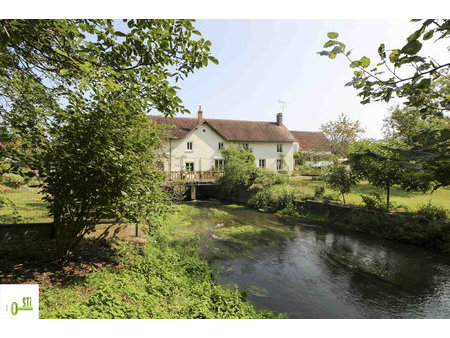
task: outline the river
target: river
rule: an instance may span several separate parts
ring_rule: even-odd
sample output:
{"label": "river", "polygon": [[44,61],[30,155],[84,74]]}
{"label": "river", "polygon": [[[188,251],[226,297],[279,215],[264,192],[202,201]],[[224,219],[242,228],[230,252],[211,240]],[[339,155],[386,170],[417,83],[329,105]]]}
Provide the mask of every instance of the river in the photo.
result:
{"label": "river", "polygon": [[306,224],[237,206],[206,202],[197,202],[194,206],[202,211],[202,217],[191,225],[198,231],[208,235],[202,246],[203,254],[219,269],[218,280],[221,284],[238,285],[241,290],[247,290],[249,297],[257,307],[270,309],[289,314],[289,318],[450,318],[450,257],[424,248],[394,242],[351,231],[344,231]]}

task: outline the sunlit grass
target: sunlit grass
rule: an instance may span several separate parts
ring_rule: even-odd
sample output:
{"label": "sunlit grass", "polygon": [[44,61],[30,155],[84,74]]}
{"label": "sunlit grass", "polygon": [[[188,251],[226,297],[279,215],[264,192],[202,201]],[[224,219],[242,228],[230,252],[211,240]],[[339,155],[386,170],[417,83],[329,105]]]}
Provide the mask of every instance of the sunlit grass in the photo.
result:
{"label": "sunlit grass", "polygon": [[[13,189],[0,185],[0,196],[5,197],[14,203],[19,215],[21,218],[20,223],[29,222],[51,222],[52,218],[48,214],[47,203],[42,199],[43,195],[38,193],[40,188],[23,186],[17,189]],[[0,210],[0,223],[9,223],[13,221],[13,211],[14,209],[12,205],[4,205]]]}
{"label": "sunlit grass", "polygon": [[[391,201],[397,204],[405,205],[409,210],[414,211],[418,209],[422,205],[427,204],[430,200],[432,204],[443,206],[448,212],[450,209],[450,188],[441,188],[432,193],[412,192],[407,192],[395,187],[391,188]],[[367,182],[363,181],[353,188],[351,192],[346,197],[347,204],[363,205],[361,195],[368,195],[373,192],[377,192],[383,195],[383,190],[372,186]],[[315,186],[323,184],[323,182],[318,180],[313,180],[312,177],[297,177],[291,179],[289,184],[295,186],[302,192],[307,195],[314,195],[314,190]]]}

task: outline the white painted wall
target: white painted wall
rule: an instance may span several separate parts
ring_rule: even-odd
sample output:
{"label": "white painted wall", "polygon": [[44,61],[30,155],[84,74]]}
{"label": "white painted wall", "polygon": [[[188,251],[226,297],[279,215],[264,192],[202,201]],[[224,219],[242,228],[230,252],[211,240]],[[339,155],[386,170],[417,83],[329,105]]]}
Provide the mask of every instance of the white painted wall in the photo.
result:
{"label": "white painted wall", "polygon": [[[218,147],[219,142],[223,143],[225,147],[230,143],[226,141],[208,125],[204,123],[194,130],[183,139],[172,141],[171,146],[171,153],[168,146],[165,150],[166,158],[164,165],[165,171],[177,171],[184,170],[186,162],[194,162],[194,171],[203,171],[211,169],[214,165],[216,159],[223,159],[222,155]],[[293,142],[287,142],[283,143],[283,153],[277,153],[277,142],[246,142],[255,155],[256,159],[256,166],[261,158],[266,160],[266,168],[272,170],[276,171],[277,159],[283,159],[283,166],[282,170],[286,170],[290,173],[292,173],[294,162],[293,158],[294,150],[294,146]],[[192,142],[192,150],[187,149],[187,142]],[[233,143],[240,144],[245,142],[235,142]]]}

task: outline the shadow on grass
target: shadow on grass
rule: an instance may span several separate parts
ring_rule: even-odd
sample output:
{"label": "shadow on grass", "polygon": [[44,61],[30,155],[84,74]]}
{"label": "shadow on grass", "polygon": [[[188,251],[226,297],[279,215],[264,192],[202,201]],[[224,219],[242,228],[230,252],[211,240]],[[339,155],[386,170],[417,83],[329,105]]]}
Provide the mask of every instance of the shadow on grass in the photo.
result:
{"label": "shadow on grass", "polygon": [[42,285],[71,285],[79,283],[83,281],[88,273],[96,269],[108,266],[112,266],[116,264],[114,252],[111,241],[102,240],[84,239],[75,250],[73,254],[63,263],[57,259],[55,249],[55,241],[47,238],[35,236],[31,235],[0,240],[0,283],[9,284],[36,283]]}
{"label": "shadow on grass", "polygon": [[48,205],[47,203],[43,202],[28,202],[30,203],[25,203],[25,206],[35,208],[40,208],[40,211],[48,211],[47,207]]}

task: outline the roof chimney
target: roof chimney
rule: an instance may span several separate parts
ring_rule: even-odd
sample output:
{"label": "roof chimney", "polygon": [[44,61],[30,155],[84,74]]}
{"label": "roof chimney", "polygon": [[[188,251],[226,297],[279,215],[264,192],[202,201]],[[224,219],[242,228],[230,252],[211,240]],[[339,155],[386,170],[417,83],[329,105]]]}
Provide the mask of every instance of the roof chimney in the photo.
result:
{"label": "roof chimney", "polygon": [[282,121],[283,115],[282,113],[278,113],[276,116],[276,124],[278,125],[282,125]]}
{"label": "roof chimney", "polygon": [[203,119],[203,111],[201,110],[201,106],[199,106],[198,115],[198,123],[200,123]]}

